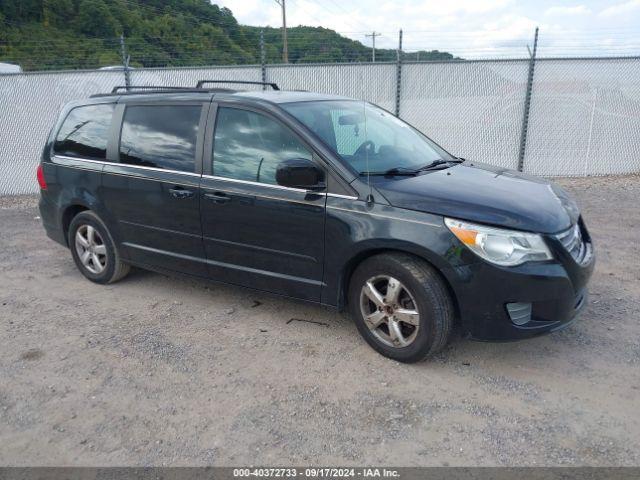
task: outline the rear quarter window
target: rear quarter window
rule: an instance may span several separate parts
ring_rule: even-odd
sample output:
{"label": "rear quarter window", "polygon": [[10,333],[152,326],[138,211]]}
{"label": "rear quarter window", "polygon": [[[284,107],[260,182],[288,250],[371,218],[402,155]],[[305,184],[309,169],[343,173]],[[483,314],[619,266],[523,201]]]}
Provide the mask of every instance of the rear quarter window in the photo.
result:
{"label": "rear quarter window", "polygon": [[69,112],[56,136],[53,148],[54,154],[87,159],[100,160],[106,159],[106,153],[108,138],[115,104],[101,104],[76,107]]}

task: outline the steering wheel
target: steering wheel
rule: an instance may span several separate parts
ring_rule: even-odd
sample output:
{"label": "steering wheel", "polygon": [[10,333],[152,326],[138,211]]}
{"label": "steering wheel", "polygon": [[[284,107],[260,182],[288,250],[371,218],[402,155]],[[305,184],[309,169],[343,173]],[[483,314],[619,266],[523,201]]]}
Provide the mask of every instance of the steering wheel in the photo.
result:
{"label": "steering wheel", "polygon": [[375,144],[372,140],[367,140],[361,144],[354,153],[354,156],[360,156],[364,155],[365,151],[369,150],[369,153],[374,153],[375,151]]}

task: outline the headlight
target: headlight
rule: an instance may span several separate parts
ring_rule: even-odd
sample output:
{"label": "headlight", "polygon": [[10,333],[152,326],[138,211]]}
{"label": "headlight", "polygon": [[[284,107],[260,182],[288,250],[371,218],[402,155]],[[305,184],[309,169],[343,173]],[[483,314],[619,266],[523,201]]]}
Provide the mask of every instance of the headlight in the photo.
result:
{"label": "headlight", "polygon": [[489,227],[449,218],[445,218],[445,223],[452,233],[468,248],[483,259],[495,264],[503,266],[513,266],[522,264],[529,261],[541,261],[553,259],[552,255],[542,237],[537,234]]}

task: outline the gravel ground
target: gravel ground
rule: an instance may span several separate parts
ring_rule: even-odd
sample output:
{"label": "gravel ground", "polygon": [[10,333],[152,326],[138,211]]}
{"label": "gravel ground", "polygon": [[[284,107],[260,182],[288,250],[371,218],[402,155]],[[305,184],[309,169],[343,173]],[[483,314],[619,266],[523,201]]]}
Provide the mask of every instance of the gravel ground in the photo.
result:
{"label": "gravel ground", "polygon": [[[578,321],[565,331],[518,343],[489,344],[455,338],[445,352],[429,362],[406,366],[379,356],[361,340],[351,320],[330,310],[245,290],[138,271],[119,283],[105,287],[91,284],[78,273],[67,250],[44,237],[34,197],[0,198],[0,465],[236,465],[240,464],[315,465],[535,465],[640,465],[640,262],[635,250],[640,232],[640,176],[558,180],[577,196],[597,246],[598,264],[591,286],[590,304]],[[288,322],[291,318],[311,320],[320,323]]]}

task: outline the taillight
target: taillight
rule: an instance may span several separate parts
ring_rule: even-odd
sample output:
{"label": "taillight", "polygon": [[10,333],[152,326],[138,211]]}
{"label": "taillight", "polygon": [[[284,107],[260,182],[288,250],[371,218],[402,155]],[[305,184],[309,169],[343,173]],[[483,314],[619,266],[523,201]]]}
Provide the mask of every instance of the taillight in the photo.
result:
{"label": "taillight", "polygon": [[47,185],[44,176],[42,164],[39,164],[37,168],[37,179],[41,190],[47,190]]}

